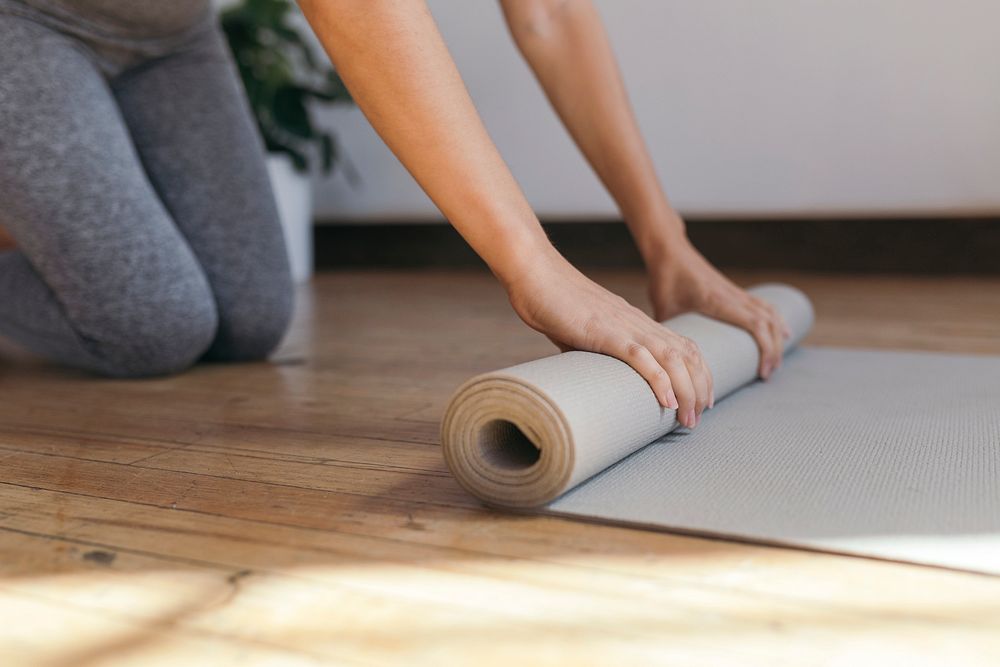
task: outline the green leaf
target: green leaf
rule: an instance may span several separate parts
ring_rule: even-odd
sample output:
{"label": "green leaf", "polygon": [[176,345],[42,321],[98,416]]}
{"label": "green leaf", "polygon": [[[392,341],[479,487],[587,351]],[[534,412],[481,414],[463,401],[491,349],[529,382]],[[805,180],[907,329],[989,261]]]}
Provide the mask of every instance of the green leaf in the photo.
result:
{"label": "green leaf", "polygon": [[243,0],[220,13],[221,26],[228,41],[251,107],[268,150],[289,155],[297,169],[304,170],[309,166],[309,157],[318,155],[321,169],[327,173],[335,166],[339,157],[335,137],[328,129],[314,127],[310,110],[312,104],[351,103],[351,97],[342,80],[324,59],[317,58],[310,41],[305,38],[293,20],[297,7],[289,0]]}
{"label": "green leaf", "polygon": [[321,168],[323,174],[329,174],[333,167],[336,156],[337,150],[336,144],[334,138],[328,133],[320,133],[321,159]]}
{"label": "green leaf", "polygon": [[294,135],[304,139],[317,139],[305,103],[306,97],[303,89],[292,86],[279,89],[275,92],[273,108],[274,119],[285,130]]}

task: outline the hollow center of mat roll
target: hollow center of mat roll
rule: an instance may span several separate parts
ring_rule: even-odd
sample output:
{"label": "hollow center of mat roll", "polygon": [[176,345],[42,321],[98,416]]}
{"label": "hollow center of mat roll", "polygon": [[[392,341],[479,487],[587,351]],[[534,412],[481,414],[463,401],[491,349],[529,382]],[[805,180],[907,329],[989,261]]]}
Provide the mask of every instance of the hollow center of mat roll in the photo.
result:
{"label": "hollow center of mat roll", "polygon": [[478,447],[481,459],[488,465],[498,469],[513,471],[523,470],[532,466],[539,460],[541,453],[537,446],[513,423],[505,420],[495,420],[487,423],[480,429],[478,436]]}

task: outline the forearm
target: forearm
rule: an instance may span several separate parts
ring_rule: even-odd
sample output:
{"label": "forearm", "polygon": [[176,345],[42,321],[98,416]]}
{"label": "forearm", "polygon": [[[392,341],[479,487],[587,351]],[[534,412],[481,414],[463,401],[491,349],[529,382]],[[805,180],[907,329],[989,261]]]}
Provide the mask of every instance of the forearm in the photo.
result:
{"label": "forearm", "polygon": [[300,0],[299,4],[359,106],[377,132],[447,218],[506,285],[540,253],[554,253],[525,197],[487,134],[425,3],[421,0]]}
{"label": "forearm", "polygon": [[501,0],[512,36],[564,124],[616,202],[647,262],[658,260],[665,248],[684,236],[683,221],[673,210],[659,183],[652,160],[646,148],[630,105],[618,67],[600,17],[590,0]]}

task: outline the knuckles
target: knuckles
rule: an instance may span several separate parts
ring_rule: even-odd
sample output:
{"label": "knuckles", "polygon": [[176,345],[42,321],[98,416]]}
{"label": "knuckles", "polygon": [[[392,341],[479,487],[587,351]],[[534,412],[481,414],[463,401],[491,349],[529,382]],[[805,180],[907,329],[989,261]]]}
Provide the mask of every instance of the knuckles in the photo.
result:
{"label": "knuckles", "polygon": [[667,347],[663,353],[663,357],[667,363],[677,363],[682,361],[682,355],[680,351],[675,347]]}
{"label": "knuckles", "polygon": [[690,361],[696,361],[701,359],[701,352],[699,347],[696,342],[689,338],[684,337],[682,340],[684,351]]}
{"label": "knuckles", "polygon": [[634,341],[632,341],[627,344],[625,351],[625,354],[628,358],[633,359],[637,358],[642,355],[645,350],[644,346]]}
{"label": "knuckles", "polygon": [[584,321],[581,328],[583,339],[588,347],[596,347],[596,344],[600,337],[600,319],[594,316],[589,316]]}

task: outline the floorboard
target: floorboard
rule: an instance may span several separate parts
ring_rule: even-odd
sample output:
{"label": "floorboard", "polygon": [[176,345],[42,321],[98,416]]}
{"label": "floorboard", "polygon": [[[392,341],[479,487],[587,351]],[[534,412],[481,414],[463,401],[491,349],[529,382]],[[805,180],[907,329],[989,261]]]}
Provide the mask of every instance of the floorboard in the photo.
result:
{"label": "floorboard", "polygon": [[[451,391],[471,375],[551,353],[548,342],[519,323],[496,284],[483,271],[325,273],[301,293],[294,329],[272,363],[201,366],[179,377],[135,382],[103,380],[46,364],[7,347],[0,351],[0,613],[0,664],[50,666],[196,664],[498,665],[717,664],[996,664],[1000,659],[1000,578],[916,566],[489,511],[465,494],[446,472],[438,445],[438,422]],[[803,287],[816,302],[819,322],[806,343],[1000,354],[1000,278],[938,278],[789,274],[741,274],[741,283],[781,279]],[[640,273],[614,270],[594,277],[639,304],[645,291]]]}

